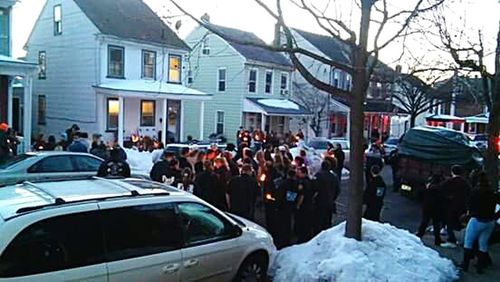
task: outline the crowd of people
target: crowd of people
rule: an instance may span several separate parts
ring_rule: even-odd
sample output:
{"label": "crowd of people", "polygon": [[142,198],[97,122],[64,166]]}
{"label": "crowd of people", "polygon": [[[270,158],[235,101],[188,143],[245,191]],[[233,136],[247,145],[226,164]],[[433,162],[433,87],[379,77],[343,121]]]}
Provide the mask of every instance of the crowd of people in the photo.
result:
{"label": "crowd of people", "polygon": [[0,123],[0,165],[7,161],[10,158],[17,154],[17,148],[20,143],[16,132],[5,123]]}
{"label": "crowd of people", "polygon": [[294,158],[285,144],[275,147],[268,143],[257,149],[251,149],[248,142],[239,142],[239,147],[229,143],[223,151],[214,145],[207,150],[199,150],[195,147],[185,147],[180,150],[179,154],[166,150],[158,161],[153,165],[150,174],[152,180],[169,184],[192,193],[223,211],[227,211],[250,220],[254,220],[256,207],[260,205],[264,205],[266,225],[278,248],[290,245],[292,237],[297,238],[298,243],[307,241],[319,232],[330,227],[332,223],[332,215],[335,211],[335,202],[340,192],[339,178],[335,171],[338,165],[332,151],[332,157],[325,159],[321,165],[321,170],[314,175],[310,172],[305,151]]}

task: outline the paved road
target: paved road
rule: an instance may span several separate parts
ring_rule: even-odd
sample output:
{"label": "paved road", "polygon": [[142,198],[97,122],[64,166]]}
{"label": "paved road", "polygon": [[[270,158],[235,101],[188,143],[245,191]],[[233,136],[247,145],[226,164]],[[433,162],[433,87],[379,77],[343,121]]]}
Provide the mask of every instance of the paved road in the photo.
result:
{"label": "paved road", "polygon": [[[421,213],[419,202],[402,196],[398,193],[392,192],[392,190],[388,189],[381,216],[382,221],[389,223],[399,228],[407,230],[412,233],[415,233],[420,222]],[[476,274],[473,267],[469,273],[461,275],[460,281],[499,281],[500,273],[500,243],[491,247],[490,252],[493,260],[494,266],[483,275]],[[462,255],[462,248],[448,249],[433,246],[433,237],[428,233],[423,240],[426,245],[436,250],[443,256],[447,257],[452,260],[457,264],[461,263]],[[338,213],[334,218],[335,224],[345,220],[348,193],[347,180],[342,180],[341,191],[338,201]],[[392,173],[390,167],[386,166],[383,171],[383,176],[388,186],[392,186],[392,182],[391,177]],[[262,209],[256,213],[256,221],[263,226],[265,225]],[[458,234],[459,241],[462,239],[463,233]]]}

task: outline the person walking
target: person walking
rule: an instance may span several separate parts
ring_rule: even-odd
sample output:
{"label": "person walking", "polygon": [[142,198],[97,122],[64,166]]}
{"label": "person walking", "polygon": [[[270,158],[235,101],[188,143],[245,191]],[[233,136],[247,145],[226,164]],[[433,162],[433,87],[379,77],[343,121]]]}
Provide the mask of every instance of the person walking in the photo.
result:
{"label": "person walking", "polygon": [[312,204],[313,193],[307,167],[303,166],[297,169],[297,191],[298,195],[297,199],[295,203],[294,220],[294,231],[297,237],[297,243],[301,244],[306,242],[310,240],[313,236],[313,225],[311,220],[312,210],[313,202]]}
{"label": "person walking", "polygon": [[254,212],[257,194],[259,189],[258,183],[254,177],[251,165],[245,163],[241,170],[241,175],[233,177],[230,181],[228,186],[227,193],[227,203],[229,211],[234,214],[250,220],[254,220]]}
{"label": "person walking", "polygon": [[455,248],[457,245],[457,240],[454,231],[461,229],[460,217],[467,212],[466,204],[466,200],[471,189],[467,180],[462,175],[464,172],[462,167],[458,165],[454,165],[451,169],[451,173],[452,177],[444,182],[442,186],[442,191],[444,199],[443,207],[446,207],[445,214],[445,219],[447,235],[447,242],[441,245],[445,248]]}
{"label": "person walking", "polygon": [[383,205],[383,200],[385,196],[386,192],[386,185],[380,174],[381,168],[377,165],[373,165],[370,172],[371,174],[370,179],[366,187],[364,195],[364,201],[366,205],[366,209],[363,217],[366,219],[380,222],[380,215]]}
{"label": "person walking", "polygon": [[487,174],[481,171],[478,175],[478,183],[476,187],[472,192],[468,201],[468,209],[467,214],[470,218],[466,228],[464,242],[464,255],[461,267],[464,271],[468,271],[470,260],[474,257],[473,246],[476,240],[478,241],[479,249],[478,255],[477,272],[482,273],[488,262],[488,241],[494,229],[495,224],[495,220],[498,216],[495,212],[496,204],[500,203],[497,195],[492,188],[488,180]]}
{"label": "person walking", "polygon": [[332,168],[336,174],[339,180],[339,182],[341,181],[342,171],[344,167],[345,159],[345,154],[340,143],[338,143],[335,145],[334,154],[336,162],[336,167],[334,168]]}
{"label": "person walking", "polygon": [[98,170],[97,176],[100,177],[130,177],[131,173],[130,168],[127,162],[126,162],[121,159],[119,151],[115,150],[111,150],[109,159],[101,164]]}
{"label": "person walking", "polygon": [[313,180],[313,185],[314,193],[313,197],[316,209],[316,214],[315,218],[316,220],[314,232],[316,234],[331,227],[332,225],[332,217],[333,213],[336,213],[336,200],[340,193],[340,186],[337,175],[331,171],[330,162],[324,160],[321,165],[321,169],[315,176]]}
{"label": "person walking", "polygon": [[443,181],[443,176],[434,174],[429,179],[428,183],[423,191],[422,212],[422,217],[417,234],[416,235],[421,238],[425,235],[425,232],[430,220],[432,220],[433,227],[434,241],[434,245],[439,246],[443,243],[440,235],[441,223],[441,205],[442,203],[440,190],[442,190],[440,186]]}

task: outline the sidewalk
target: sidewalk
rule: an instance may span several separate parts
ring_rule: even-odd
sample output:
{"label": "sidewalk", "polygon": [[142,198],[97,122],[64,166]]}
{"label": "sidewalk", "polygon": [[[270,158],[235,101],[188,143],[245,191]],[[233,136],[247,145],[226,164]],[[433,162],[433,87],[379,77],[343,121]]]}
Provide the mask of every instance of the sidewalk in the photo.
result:
{"label": "sidewalk", "polygon": [[[475,267],[475,261],[471,262],[468,272],[464,273],[460,273],[460,278],[458,281],[470,282],[474,281],[475,282],[499,281],[500,277],[500,244],[490,245],[489,252],[491,257],[494,264],[486,270],[485,270],[484,274],[477,274]],[[463,248],[459,246],[454,249],[448,249],[434,246],[433,242],[433,236],[429,234],[426,234],[423,239],[424,244],[431,248],[432,248],[439,252],[441,256],[446,257],[450,259],[457,265],[461,264],[463,257]],[[456,237],[460,242],[461,238],[460,233],[460,235]]]}

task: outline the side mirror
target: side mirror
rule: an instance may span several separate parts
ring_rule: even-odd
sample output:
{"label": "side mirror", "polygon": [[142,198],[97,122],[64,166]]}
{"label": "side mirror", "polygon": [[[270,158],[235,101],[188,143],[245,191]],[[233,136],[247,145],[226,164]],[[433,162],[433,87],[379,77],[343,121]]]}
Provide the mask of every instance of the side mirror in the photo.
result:
{"label": "side mirror", "polygon": [[240,226],[236,225],[233,225],[231,229],[231,233],[234,238],[239,237],[242,235],[243,231]]}

